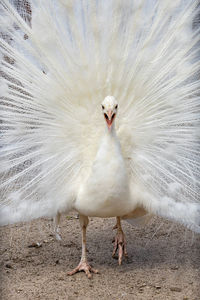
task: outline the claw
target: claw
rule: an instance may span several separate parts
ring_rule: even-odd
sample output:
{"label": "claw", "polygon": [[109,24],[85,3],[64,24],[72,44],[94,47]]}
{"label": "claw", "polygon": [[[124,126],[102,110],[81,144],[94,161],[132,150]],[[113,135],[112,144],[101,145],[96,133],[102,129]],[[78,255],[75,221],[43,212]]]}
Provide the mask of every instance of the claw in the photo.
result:
{"label": "claw", "polygon": [[92,277],[92,274],[90,273],[94,273],[96,274],[100,272],[98,270],[91,267],[87,261],[81,261],[77,267],[70,272],[69,272],[66,274],[70,276],[78,272],[83,271],[84,271],[89,279],[93,278]]}

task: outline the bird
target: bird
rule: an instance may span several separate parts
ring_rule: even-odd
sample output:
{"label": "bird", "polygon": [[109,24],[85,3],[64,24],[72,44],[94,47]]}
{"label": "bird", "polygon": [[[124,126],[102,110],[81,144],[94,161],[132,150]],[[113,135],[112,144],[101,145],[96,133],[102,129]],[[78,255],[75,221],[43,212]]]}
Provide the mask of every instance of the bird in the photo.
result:
{"label": "bird", "polygon": [[113,258],[117,253],[119,265],[127,255],[127,243],[122,224],[123,219],[131,223],[144,222],[155,215],[180,223],[195,232],[200,233],[200,111],[199,50],[200,40],[198,20],[199,6],[196,0],[181,1],[113,0],[80,1],[62,0],[45,1],[35,0],[13,1],[2,0],[0,6],[0,55],[1,67],[0,90],[0,226],[20,222],[25,222],[42,217],[54,218],[56,238],[60,241],[59,224],[61,215],[74,211],[78,212],[82,236],[82,253],[79,265],[67,274],[72,275],[83,270],[89,279],[98,272],[87,260],[86,233],[90,217],[105,218],[116,218],[114,248],[112,254]]}

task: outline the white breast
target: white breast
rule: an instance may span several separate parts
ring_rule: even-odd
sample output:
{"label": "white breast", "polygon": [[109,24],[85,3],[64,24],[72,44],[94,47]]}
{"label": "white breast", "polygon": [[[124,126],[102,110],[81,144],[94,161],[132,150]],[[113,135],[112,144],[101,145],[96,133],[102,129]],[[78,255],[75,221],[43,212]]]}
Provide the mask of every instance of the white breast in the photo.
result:
{"label": "white breast", "polygon": [[75,209],[80,213],[88,216],[107,217],[121,216],[129,212],[132,208],[129,196],[129,187],[125,164],[122,156],[120,144],[115,134],[116,133],[106,133],[102,140],[100,146],[88,177],[81,187],[75,203]]}

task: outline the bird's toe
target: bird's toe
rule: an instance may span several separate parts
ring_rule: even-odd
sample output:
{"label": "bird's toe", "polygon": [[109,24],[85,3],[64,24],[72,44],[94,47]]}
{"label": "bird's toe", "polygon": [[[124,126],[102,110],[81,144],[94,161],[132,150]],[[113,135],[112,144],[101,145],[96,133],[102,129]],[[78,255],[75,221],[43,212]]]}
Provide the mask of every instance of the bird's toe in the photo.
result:
{"label": "bird's toe", "polygon": [[98,270],[93,268],[94,267],[91,267],[87,261],[81,261],[77,267],[72,270],[73,271],[66,273],[71,276],[72,275],[73,275],[78,272],[83,271],[84,271],[89,279],[93,276],[92,275],[91,273],[92,273],[96,274],[100,272]]}

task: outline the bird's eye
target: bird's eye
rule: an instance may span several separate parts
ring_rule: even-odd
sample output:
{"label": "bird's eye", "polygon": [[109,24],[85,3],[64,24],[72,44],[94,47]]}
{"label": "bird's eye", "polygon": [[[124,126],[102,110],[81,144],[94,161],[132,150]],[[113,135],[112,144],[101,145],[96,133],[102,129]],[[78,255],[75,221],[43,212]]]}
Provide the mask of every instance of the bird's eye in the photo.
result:
{"label": "bird's eye", "polygon": [[103,111],[105,107],[102,105],[102,106]]}
{"label": "bird's eye", "polygon": [[116,105],[115,108],[116,110],[118,107],[118,105]]}

